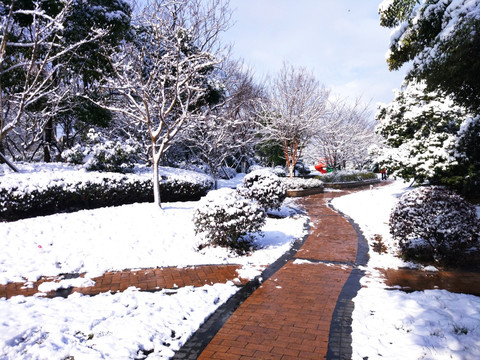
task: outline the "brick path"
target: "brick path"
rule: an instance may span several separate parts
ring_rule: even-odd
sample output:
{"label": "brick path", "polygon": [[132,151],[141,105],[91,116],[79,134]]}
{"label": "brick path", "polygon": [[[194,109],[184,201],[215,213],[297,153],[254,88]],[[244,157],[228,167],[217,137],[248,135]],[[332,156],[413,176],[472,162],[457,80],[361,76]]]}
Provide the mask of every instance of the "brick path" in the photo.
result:
{"label": "brick path", "polygon": [[[294,257],[250,295],[225,323],[198,358],[203,359],[325,359],[327,355],[332,317],[340,294],[354,267],[353,264],[357,256],[358,238],[356,231],[345,218],[327,207],[326,203],[334,197],[344,195],[346,192],[333,192],[302,198],[301,203],[307,208],[312,224],[309,236]],[[182,358],[195,358],[186,355]]]}
{"label": "brick path", "polygon": [[[239,278],[237,271],[242,266],[234,265],[208,265],[204,266],[199,266],[183,268],[177,268],[169,267],[152,269],[130,270],[112,272],[108,272],[99,277],[92,278],[96,285],[89,287],[76,287],[48,293],[47,296],[51,297],[56,296],[67,296],[73,292],[79,292],[88,295],[95,295],[99,293],[111,291],[123,291],[129,287],[134,286],[143,290],[150,291],[154,291],[162,289],[169,289],[186,286],[202,286],[206,284],[223,283],[230,281],[238,282],[240,284],[245,284],[248,280]],[[23,283],[10,283],[6,285],[0,285],[0,297],[4,297],[8,298],[17,295],[31,296],[39,292],[38,287],[45,282],[59,282],[64,277],[45,277],[33,283],[29,288]]]}

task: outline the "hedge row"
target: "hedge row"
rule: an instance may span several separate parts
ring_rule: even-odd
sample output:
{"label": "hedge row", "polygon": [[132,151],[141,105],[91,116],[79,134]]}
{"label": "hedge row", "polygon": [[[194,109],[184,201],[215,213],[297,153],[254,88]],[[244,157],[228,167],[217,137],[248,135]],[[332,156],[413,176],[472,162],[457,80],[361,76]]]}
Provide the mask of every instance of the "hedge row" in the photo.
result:
{"label": "hedge row", "polygon": [[[111,206],[116,206],[141,202],[153,202],[153,188],[151,179],[138,179],[132,180],[126,176],[118,179],[114,179],[106,177],[100,181],[92,182],[88,181],[84,182],[80,181],[72,184],[53,184],[45,188],[33,190],[29,192],[18,191],[18,188],[0,189],[0,221],[10,221],[37,216],[43,216],[61,212],[67,212]],[[169,179],[162,177],[161,188],[161,196],[162,202],[184,201],[193,201],[198,200],[207,193],[212,186],[214,182],[195,183],[187,180]]]}
{"label": "hedge row", "polygon": [[363,172],[348,172],[341,171],[337,172],[334,172],[319,176],[315,177],[326,183],[341,182],[349,182],[362,181],[374,179],[377,179],[377,175],[375,173],[362,171]]}

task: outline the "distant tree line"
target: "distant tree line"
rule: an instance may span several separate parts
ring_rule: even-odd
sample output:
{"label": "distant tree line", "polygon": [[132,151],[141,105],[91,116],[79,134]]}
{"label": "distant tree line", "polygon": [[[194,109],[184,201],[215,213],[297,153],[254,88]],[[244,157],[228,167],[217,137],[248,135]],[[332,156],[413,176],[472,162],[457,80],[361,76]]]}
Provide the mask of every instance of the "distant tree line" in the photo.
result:
{"label": "distant tree line", "polygon": [[[291,174],[295,165],[302,157],[311,159],[327,157],[337,165],[350,161],[360,167],[368,162],[367,148],[378,141],[374,134],[370,114],[359,103],[350,105],[347,99],[332,101],[329,92],[308,70],[287,64],[267,82],[258,84],[251,69],[246,69],[242,61],[230,58],[229,47],[221,42],[221,35],[230,25],[231,12],[228,0],[153,0],[137,3],[121,0],[0,0],[0,155],[13,166],[14,161],[69,161],[80,164],[90,157],[113,162],[113,166],[104,168],[128,171],[132,167],[121,162],[139,161],[153,166],[154,185],[158,183],[158,165],[168,165],[203,169],[215,178],[227,176],[230,168],[245,172],[252,163],[277,164],[282,161]],[[154,186],[155,202],[161,204],[159,186]]]}

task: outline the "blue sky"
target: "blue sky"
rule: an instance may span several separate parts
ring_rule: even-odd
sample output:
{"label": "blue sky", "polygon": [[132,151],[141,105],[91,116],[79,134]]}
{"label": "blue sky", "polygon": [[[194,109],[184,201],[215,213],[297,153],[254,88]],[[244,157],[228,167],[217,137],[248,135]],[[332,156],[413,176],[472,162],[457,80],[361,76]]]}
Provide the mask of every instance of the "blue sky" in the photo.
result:
{"label": "blue sky", "polygon": [[223,35],[224,41],[234,43],[233,53],[237,57],[243,58],[248,66],[254,70],[257,77],[261,79],[278,71],[284,60],[296,66],[302,66],[312,70],[319,81],[336,94],[353,99],[360,96],[364,102],[372,101],[372,110],[377,102],[390,102],[393,98],[392,89],[400,87],[405,72],[389,72],[385,60],[385,54],[388,48],[391,30],[379,26],[378,5],[382,0],[230,0],[230,4],[234,11],[233,18],[234,26]]}

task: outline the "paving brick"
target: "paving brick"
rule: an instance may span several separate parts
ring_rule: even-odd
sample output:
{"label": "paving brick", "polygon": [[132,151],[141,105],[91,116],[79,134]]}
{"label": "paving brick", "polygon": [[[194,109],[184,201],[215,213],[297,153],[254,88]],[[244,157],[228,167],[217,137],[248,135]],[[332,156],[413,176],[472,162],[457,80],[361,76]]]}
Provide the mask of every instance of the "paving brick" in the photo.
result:
{"label": "paving brick", "polygon": [[[224,283],[238,278],[237,270],[242,267],[238,265],[208,265],[188,268],[164,267],[165,268],[137,270],[133,271],[128,270],[113,272],[108,272],[98,277],[91,279],[96,282],[93,287],[73,288],[71,292],[79,292],[88,295],[95,295],[99,293],[111,291],[116,292],[125,290],[129,287],[134,286],[143,290],[147,290],[168,289],[176,287],[191,286],[202,286],[206,283]],[[45,281],[60,281],[63,277],[45,277],[33,283],[33,288],[25,288],[25,283],[11,283],[4,285],[0,285],[0,297],[7,298],[17,295],[31,296],[38,292],[38,286]],[[240,279],[240,284],[245,284],[247,279]]]}

